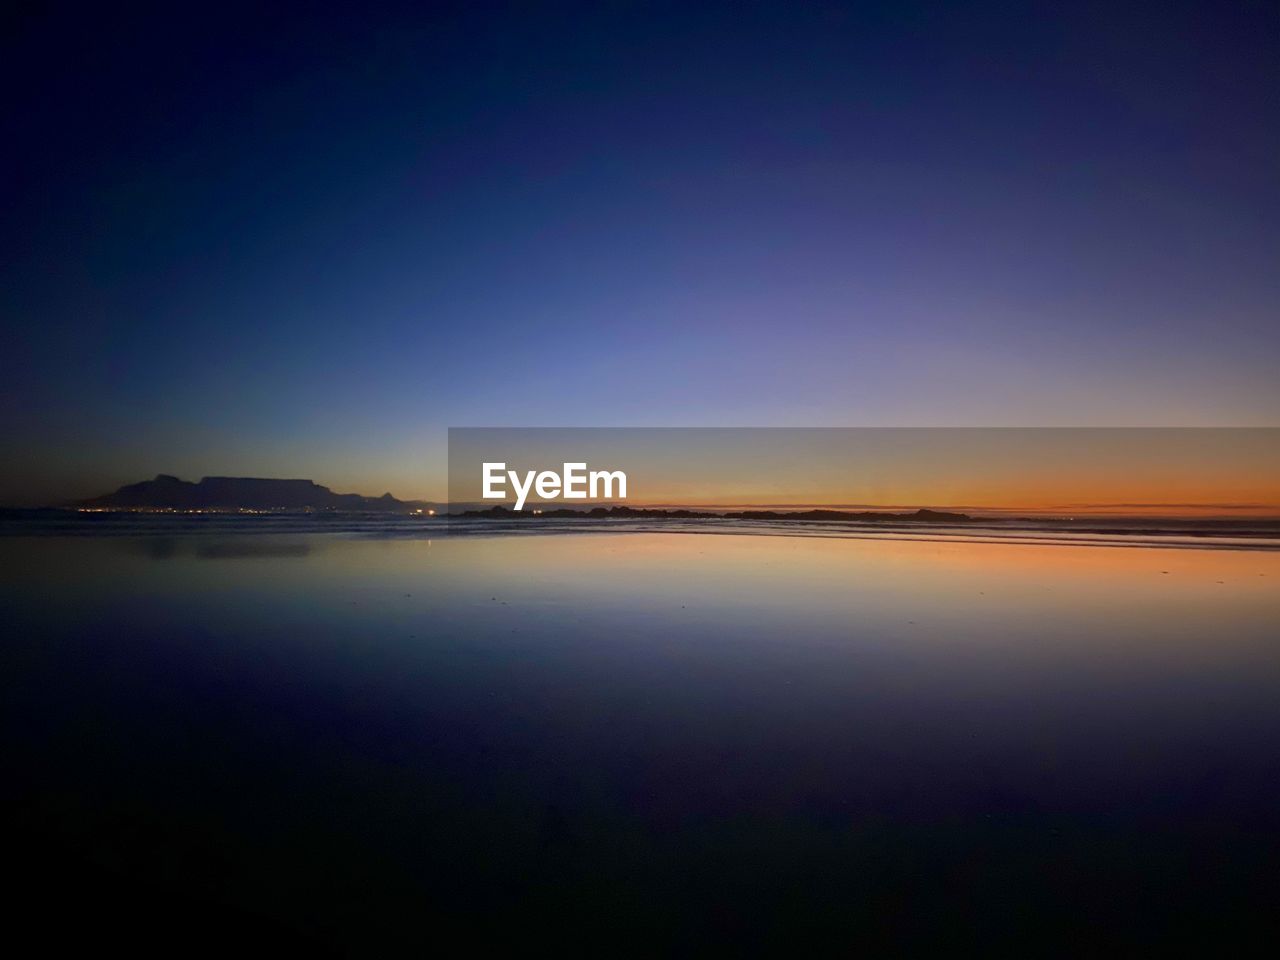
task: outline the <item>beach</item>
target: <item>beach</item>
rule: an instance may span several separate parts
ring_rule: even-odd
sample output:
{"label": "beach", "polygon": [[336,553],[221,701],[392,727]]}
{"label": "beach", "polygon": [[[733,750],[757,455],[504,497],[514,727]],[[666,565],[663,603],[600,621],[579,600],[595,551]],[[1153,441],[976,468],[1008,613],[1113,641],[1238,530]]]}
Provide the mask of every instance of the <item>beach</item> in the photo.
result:
{"label": "beach", "polygon": [[800,946],[934,948],[978,941],[1083,954],[1108,947],[1230,947],[1277,934],[1270,885],[1280,844],[1280,551],[1152,546],[692,533],[645,531],[505,535],[297,531],[282,523],[263,533],[175,531],[1,536],[6,754],[18,802],[16,863],[32,902],[49,893],[95,905],[92,922],[140,937],[197,916],[211,936],[360,954],[407,943],[427,949],[458,933],[476,944],[518,945],[532,934],[577,950],[785,950]]}

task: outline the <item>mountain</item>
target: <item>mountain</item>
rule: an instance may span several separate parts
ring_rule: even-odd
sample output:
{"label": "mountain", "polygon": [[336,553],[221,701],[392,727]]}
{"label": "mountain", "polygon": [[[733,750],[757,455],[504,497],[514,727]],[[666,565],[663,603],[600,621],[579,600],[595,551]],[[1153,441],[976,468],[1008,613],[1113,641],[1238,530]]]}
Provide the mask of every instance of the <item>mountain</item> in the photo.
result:
{"label": "mountain", "polygon": [[376,498],[353,494],[339,494],[310,480],[231,477],[205,477],[195,484],[173,476],[160,474],[153,479],[121,487],[113,493],[77,502],[74,506],[85,509],[154,510],[254,510],[333,511],[394,513],[412,513],[433,506],[419,501],[400,501],[388,493]]}

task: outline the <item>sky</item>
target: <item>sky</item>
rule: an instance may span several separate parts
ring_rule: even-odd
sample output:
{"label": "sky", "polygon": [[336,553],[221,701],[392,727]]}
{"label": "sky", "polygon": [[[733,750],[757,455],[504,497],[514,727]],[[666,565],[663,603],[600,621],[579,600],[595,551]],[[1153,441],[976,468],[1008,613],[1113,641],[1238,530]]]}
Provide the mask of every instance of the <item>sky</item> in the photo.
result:
{"label": "sky", "polygon": [[[640,507],[895,509],[939,508],[980,514],[1229,517],[1280,517],[1280,428],[456,428],[448,430],[449,503],[524,506],[583,507],[563,494],[573,470],[576,500]],[[590,475],[619,471],[622,479],[590,492]],[[530,478],[543,478],[549,492],[541,496]]]}
{"label": "sky", "polygon": [[307,477],[341,491],[441,499],[449,426],[1280,425],[1280,8],[1273,3],[894,4],[430,4],[79,10],[55,5],[3,13],[0,259],[0,503],[43,503],[94,494],[159,473]]}

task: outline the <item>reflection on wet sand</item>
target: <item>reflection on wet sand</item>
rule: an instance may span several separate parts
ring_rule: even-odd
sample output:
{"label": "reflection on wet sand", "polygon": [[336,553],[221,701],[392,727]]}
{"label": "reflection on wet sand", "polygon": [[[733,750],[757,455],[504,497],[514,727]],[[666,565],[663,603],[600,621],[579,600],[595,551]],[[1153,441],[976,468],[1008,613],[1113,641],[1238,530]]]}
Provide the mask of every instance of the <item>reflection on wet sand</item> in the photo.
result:
{"label": "reflection on wet sand", "polygon": [[782,951],[803,942],[944,947],[977,927],[1010,946],[1043,944],[1047,930],[1076,945],[1227,944],[1267,932],[1280,800],[1279,552],[635,533],[375,539],[328,534],[219,538],[0,537],[0,603],[10,639],[4,685],[12,775],[36,853],[18,855],[18,867],[34,878],[75,876],[102,903],[141,898],[170,910],[195,876],[224,918],[269,916],[293,936],[352,951],[463,932],[486,942],[552,922],[616,945],[637,936],[677,951],[713,941]]}

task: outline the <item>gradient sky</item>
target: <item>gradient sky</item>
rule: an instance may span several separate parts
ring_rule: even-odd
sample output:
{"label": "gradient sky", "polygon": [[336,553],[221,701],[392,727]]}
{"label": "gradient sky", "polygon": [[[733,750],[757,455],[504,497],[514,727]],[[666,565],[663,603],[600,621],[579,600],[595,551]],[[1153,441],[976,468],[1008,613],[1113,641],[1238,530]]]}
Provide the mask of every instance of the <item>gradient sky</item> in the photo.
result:
{"label": "gradient sky", "polygon": [[[1103,513],[1203,516],[1280,516],[1280,428],[1083,428],[699,428],[555,428],[449,429],[449,502],[479,503],[482,499],[486,463],[503,463],[523,480],[531,470],[561,474],[566,461],[586,464],[586,470],[621,470],[627,475],[627,505],[868,508],[940,508],[1063,515]],[[512,482],[501,485],[507,507],[516,500]],[[553,496],[556,506],[581,506]],[[529,503],[543,502],[535,493],[529,493]]]}
{"label": "gradient sky", "polygon": [[4,14],[0,358],[1,502],[40,502],[95,493],[157,473],[309,476],[338,490],[442,498],[446,427],[474,425],[1280,425],[1280,8],[1275,3],[918,5],[883,4],[382,5],[287,13],[245,8],[17,11]]}

